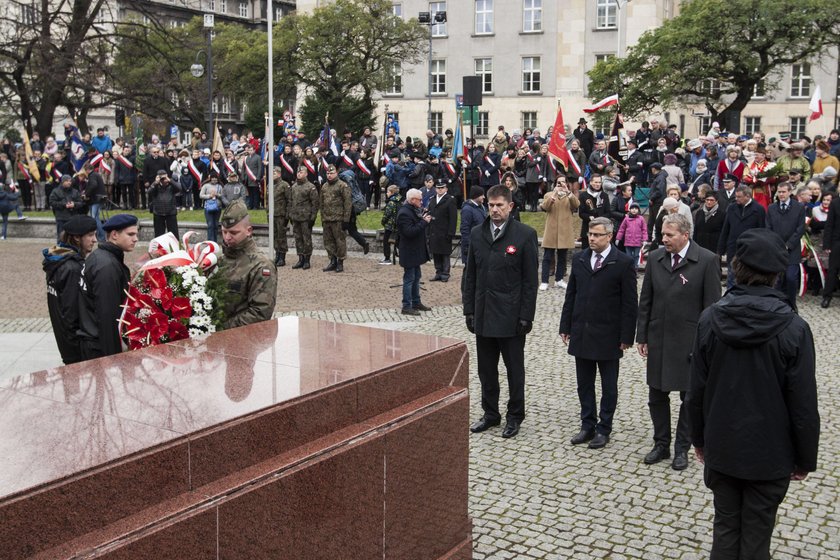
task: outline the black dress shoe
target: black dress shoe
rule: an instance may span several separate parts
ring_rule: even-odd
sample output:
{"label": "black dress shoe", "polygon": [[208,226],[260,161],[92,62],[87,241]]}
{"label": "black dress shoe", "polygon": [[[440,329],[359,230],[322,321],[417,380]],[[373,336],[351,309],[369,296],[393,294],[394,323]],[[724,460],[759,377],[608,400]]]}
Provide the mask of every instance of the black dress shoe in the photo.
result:
{"label": "black dress shoe", "polygon": [[413,306],[413,309],[420,311],[431,311],[432,308],[421,303],[417,305]]}
{"label": "black dress shoe", "polygon": [[820,305],[824,309],[829,307],[831,302],[832,297],[830,296],[824,296]]}
{"label": "black dress shoe", "polygon": [[473,433],[480,433],[485,431],[492,427],[500,425],[500,419],[495,420],[491,420],[484,416],[470,426],[470,431]]}
{"label": "black dress shoe", "polygon": [[519,433],[520,423],[515,420],[508,420],[502,432],[501,437],[506,438],[511,438],[515,436]]}
{"label": "black dress shoe", "polygon": [[606,446],[609,441],[609,436],[601,433],[597,433],[590,441],[588,447],[591,449],[600,449]]}
{"label": "black dress shoe", "polygon": [[670,458],[670,451],[665,446],[659,445],[655,445],[651,451],[644,457],[644,463],[650,465],[655,464],[664,460]]}
{"label": "black dress shoe", "polygon": [[596,433],[594,429],[592,430],[588,430],[582,429],[578,434],[571,439],[571,443],[574,445],[582,444],[592,440]]}
{"label": "black dress shoe", "polygon": [[686,469],[688,465],[688,459],[687,452],[682,451],[680,452],[676,452],[671,466],[673,470],[681,471]]}

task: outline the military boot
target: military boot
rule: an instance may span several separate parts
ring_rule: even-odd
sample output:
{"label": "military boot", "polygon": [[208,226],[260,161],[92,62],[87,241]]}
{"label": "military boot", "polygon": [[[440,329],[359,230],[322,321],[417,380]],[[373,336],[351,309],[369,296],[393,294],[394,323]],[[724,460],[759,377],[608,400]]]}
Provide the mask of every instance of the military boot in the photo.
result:
{"label": "military boot", "polygon": [[299,269],[303,267],[304,265],[304,261],[305,257],[302,255],[298,255],[298,261],[294,266],[293,264],[292,269]]}
{"label": "military boot", "polygon": [[281,253],[277,252],[275,260],[274,263],[275,267],[280,267],[285,266],[285,253]]}
{"label": "military boot", "polygon": [[303,258],[303,264],[302,268],[305,270],[311,268],[310,259],[311,259],[311,255],[305,255]]}
{"label": "military boot", "polygon": [[325,272],[333,271],[337,269],[337,259],[334,257],[330,259],[330,262],[328,266],[322,269]]}
{"label": "military boot", "polygon": [[343,259],[338,259],[337,262],[335,269],[335,272],[339,273],[344,271],[343,264]]}

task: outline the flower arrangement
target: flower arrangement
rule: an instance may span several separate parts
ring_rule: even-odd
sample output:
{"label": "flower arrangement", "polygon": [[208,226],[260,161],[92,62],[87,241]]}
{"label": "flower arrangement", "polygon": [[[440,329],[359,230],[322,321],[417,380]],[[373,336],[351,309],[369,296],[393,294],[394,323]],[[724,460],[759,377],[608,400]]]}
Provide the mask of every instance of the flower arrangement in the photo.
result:
{"label": "flower arrangement", "polygon": [[129,285],[120,323],[120,332],[132,350],[174,341],[201,336],[221,329],[224,321],[224,299],[226,292],[225,282],[221,275],[215,274],[220,248],[215,242],[204,242],[194,245],[189,244],[195,232],[190,231],[183,236],[181,245],[171,232],[150,242],[149,254],[152,259],[142,265]]}
{"label": "flower arrangement", "polygon": [[786,173],[783,169],[774,162],[768,162],[767,166],[761,171],[755,174],[756,179],[770,179],[779,177],[781,175]]}

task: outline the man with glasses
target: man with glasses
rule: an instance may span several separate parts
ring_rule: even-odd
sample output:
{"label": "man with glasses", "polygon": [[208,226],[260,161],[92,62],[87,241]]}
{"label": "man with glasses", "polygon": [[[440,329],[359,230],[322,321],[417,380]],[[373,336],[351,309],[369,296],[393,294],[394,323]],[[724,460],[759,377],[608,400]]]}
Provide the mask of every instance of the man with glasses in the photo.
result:
{"label": "man with glasses", "polygon": [[[608,217],[595,217],[588,224],[588,248],[574,257],[561,316],[559,332],[562,341],[568,345],[568,353],[575,357],[578,393],[581,407],[581,431],[570,440],[576,446],[588,442],[591,449],[602,449],[609,441],[617,402],[619,363],[624,351],[633,346],[638,311],[637,288],[635,261],[611,244],[614,226]],[[600,371],[602,392],[599,412],[596,406],[595,383],[596,369]]]}

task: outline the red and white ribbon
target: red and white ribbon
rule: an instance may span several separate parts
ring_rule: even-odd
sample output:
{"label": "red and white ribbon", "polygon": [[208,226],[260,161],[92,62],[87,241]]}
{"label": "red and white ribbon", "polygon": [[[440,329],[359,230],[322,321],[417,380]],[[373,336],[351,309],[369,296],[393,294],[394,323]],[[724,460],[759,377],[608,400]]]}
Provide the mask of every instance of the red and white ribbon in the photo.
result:
{"label": "red and white ribbon", "polygon": [[208,273],[218,264],[218,256],[221,252],[221,247],[214,241],[204,241],[194,245],[190,245],[190,239],[198,233],[194,231],[187,231],[182,238],[183,249],[177,238],[170,232],[151,240],[149,247],[149,253],[156,257],[142,265],[138,271],[169,266],[174,267],[197,265]]}

